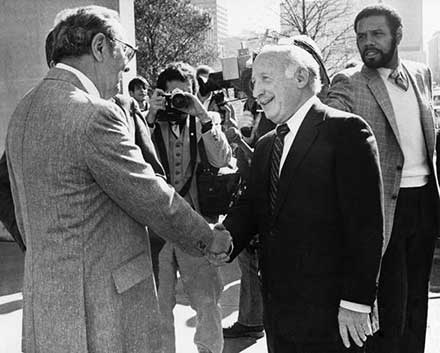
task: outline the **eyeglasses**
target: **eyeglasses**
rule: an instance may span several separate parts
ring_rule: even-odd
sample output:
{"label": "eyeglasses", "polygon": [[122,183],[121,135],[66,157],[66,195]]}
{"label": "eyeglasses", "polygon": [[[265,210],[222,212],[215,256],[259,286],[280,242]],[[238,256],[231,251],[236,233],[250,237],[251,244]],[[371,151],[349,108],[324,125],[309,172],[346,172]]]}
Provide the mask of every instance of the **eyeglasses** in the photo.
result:
{"label": "eyeglasses", "polygon": [[131,45],[121,40],[116,38],[112,38],[112,40],[116,41],[122,44],[123,46],[124,55],[125,55],[128,61],[131,61],[137,52],[138,50],[138,48]]}

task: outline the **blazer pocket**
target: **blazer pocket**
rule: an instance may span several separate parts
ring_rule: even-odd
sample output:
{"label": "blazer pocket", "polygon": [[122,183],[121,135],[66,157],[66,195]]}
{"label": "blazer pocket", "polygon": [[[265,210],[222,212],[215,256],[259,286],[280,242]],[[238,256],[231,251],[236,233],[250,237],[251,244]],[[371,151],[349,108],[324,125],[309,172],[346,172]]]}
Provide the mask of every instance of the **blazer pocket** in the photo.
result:
{"label": "blazer pocket", "polygon": [[150,276],[152,271],[151,266],[151,262],[145,251],[142,252],[121,265],[119,267],[112,271],[112,276],[116,287],[117,293],[121,294],[129,289],[135,285],[145,280]]}

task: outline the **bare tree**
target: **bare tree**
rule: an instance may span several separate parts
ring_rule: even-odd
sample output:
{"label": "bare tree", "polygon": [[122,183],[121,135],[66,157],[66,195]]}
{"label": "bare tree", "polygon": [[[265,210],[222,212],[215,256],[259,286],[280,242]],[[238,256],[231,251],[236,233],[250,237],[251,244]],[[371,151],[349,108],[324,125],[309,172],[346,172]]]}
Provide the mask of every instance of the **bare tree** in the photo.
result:
{"label": "bare tree", "polygon": [[184,61],[194,65],[201,63],[210,64],[217,58],[217,49],[207,43],[207,34],[211,26],[211,19],[209,14],[198,9],[191,5],[188,0],[134,0],[136,39],[139,50],[137,57],[137,64],[139,73],[146,78],[150,85],[155,86],[158,74],[168,63],[175,61]]}
{"label": "bare tree", "polygon": [[283,0],[282,5],[281,17],[288,30],[283,33],[285,35],[304,34],[312,38],[319,46],[323,54],[323,58],[330,75],[343,68],[347,62],[353,59],[357,54],[355,39],[353,28],[354,10],[352,5],[353,1],[347,0]]}

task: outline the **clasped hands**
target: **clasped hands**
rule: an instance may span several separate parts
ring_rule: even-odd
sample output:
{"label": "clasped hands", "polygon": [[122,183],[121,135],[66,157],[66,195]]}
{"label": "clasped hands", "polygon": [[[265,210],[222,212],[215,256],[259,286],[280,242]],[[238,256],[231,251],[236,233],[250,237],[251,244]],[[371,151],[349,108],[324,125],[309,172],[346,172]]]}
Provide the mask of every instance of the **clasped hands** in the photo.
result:
{"label": "clasped hands", "polygon": [[207,252],[206,257],[210,263],[216,266],[220,266],[224,265],[228,262],[230,258],[230,254],[233,248],[231,235],[220,222],[213,227],[213,231],[214,239],[210,247]]}

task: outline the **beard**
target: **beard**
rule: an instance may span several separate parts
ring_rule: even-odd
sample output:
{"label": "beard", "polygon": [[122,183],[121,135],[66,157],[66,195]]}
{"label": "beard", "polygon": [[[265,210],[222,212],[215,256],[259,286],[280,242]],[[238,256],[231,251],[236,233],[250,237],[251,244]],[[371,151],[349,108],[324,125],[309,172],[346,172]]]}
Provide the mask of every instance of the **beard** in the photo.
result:
{"label": "beard", "polygon": [[[386,67],[387,65],[392,59],[396,50],[397,45],[395,37],[393,37],[390,48],[389,50],[385,52],[379,49],[375,48],[368,47],[364,49],[361,55],[362,60],[367,67],[375,69],[377,68]],[[366,58],[366,51],[374,49],[377,53],[376,57],[372,58]]]}

